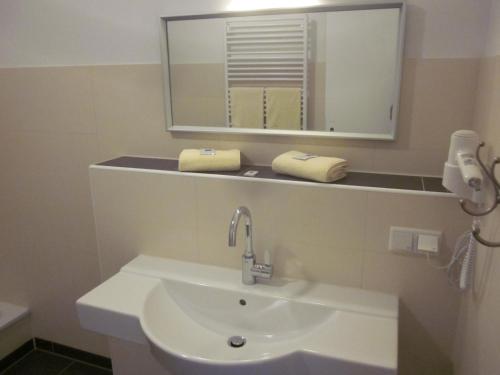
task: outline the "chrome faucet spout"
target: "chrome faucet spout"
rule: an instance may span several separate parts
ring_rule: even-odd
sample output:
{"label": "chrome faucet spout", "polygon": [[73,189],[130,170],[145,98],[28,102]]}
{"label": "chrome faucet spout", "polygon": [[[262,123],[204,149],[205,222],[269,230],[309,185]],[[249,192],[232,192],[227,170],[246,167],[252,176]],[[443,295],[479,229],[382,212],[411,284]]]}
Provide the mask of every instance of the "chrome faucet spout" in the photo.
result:
{"label": "chrome faucet spout", "polygon": [[238,225],[241,217],[244,216],[245,220],[245,232],[246,244],[244,253],[242,257],[242,282],[247,285],[255,284],[257,276],[259,278],[270,279],[272,276],[272,265],[270,264],[270,260],[264,264],[258,264],[256,261],[256,256],[253,249],[252,234],[252,220],[250,212],[248,208],[240,205],[235,211],[232,217],[229,228],[228,244],[231,248],[236,246],[236,237]]}
{"label": "chrome faucet spout", "polygon": [[250,211],[247,207],[241,206],[236,209],[234,213],[230,223],[228,243],[229,246],[232,247],[236,246],[236,238],[237,230],[240,218],[244,215],[245,221],[245,237],[246,239],[245,256],[254,256],[252,236],[252,220]]}

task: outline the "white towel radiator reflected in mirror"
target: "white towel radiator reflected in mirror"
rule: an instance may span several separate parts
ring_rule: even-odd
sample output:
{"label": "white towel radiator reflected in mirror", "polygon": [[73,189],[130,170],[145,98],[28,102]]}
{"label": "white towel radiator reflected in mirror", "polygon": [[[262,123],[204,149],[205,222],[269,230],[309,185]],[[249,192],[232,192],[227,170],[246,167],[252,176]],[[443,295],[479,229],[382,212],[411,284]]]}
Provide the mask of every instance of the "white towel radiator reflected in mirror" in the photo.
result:
{"label": "white towel radiator reflected in mirror", "polygon": [[[294,87],[301,88],[301,130],[307,130],[308,62],[308,20],[306,14],[277,15],[256,17],[237,17],[227,19],[225,31],[225,78],[226,126],[231,128],[231,106],[230,87]],[[263,128],[265,125],[265,113],[263,113]]]}

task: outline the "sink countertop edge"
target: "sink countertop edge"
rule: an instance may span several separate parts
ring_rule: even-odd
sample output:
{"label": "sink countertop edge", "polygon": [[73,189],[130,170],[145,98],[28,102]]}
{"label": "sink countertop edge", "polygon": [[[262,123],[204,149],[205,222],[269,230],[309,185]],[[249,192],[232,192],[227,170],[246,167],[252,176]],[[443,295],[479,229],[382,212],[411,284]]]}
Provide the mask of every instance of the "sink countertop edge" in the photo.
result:
{"label": "sink countertop edge", "polygon": [[363,313],[390,318],[398,318],[399,301],[397,296],[385,293],[360,289],[352,287],[346,287],[298,279],[276,278],[270,282],[266,281],[249,286],[241,284],[241,270],[198,263],[181,261],[172,259],[155,257],[146,255],[139,255],[120,270],[124,272],[161,279],[182,281],[188,283],[212,286],[235,291],[249,292],[259,295],[296,300],[300,302],[325,304],[339,310]]}
{"label": "sink countertop edge", "polygon": [[[147,296],[152,289],[162,281],[160,280],[123,272],[119,272],[105,281],[95,288],[77,300],[76,305],[81,326],[92,331],[127,340],[142,344],[146,344],[147,340],[143,332],[139,319],[142,312],[142,307]],[[109,298],[110,294],[114,298]]]}

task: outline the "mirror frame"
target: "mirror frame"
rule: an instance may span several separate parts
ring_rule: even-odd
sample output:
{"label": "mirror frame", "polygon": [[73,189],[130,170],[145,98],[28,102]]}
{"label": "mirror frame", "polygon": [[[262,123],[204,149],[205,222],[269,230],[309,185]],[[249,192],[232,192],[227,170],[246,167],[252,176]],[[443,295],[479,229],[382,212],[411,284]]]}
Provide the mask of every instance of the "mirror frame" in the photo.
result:
{"label": "mirror frame", "polygon": [[[161,58],[163,78],[164,103],[166,122],[166,131],[226,134],[239,134],[281,136],[293,136],[346,139],[375,140],[392,141],[396,139],[400,101],[400,92],[405,34],[406,12],[406,6],[405,1],[380,0],[370,1],[338,2],[333,5],[325,5],[297,8],[277,8],[247,11],[232,11],[192,15],[172,16],[161,17]],[[338,11],[380,9],[392,9],[395,8],[400,9],[398,43],[397,50],[396,75],[394,95],[393,122],[394,126],[391,133],[387,134],[342,132],[333,132],[305,130],[289,130],[213,127],[209,127],[189,125],[173,125],[173,118],[170,79],[170,70],[168,42],[167,22],[172,21],[236,17],[242,17],[266,15],[325,12]]]}

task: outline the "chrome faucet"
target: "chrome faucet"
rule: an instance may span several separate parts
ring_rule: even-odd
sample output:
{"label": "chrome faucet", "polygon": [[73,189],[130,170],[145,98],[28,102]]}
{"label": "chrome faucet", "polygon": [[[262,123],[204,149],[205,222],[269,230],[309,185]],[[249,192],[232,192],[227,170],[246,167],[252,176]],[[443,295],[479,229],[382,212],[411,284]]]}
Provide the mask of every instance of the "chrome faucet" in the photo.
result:
{"label": "chrome faucet", "polygon": [[236,235],[239,221],[242,215],[245,217],[245,230],[246,244],[244,252],[242,256],[242,282],[247,285],[252,285],[256,283],[256,278],[271,279],[273,268],[271,264],[269,253],[266,253],[264,265],[256,262],[256,256],[253,249],[252,236],[252,221],[250,212],[247,207],[241,206],[236,209],[231,220],[229,230],[229,238],[228,245],[232,247],[236,246]]}

